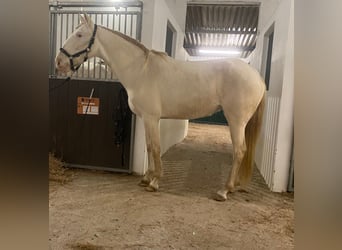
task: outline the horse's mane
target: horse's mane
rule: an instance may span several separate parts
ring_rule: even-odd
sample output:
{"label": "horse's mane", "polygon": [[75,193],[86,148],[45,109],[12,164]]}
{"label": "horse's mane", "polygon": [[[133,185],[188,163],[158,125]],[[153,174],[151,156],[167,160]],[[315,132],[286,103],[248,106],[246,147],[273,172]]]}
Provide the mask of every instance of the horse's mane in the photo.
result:
{"label": "horse's mane", "polygon": [[146,57],[151,52],[155,54],[163,57],[168,56],[165,52],[158,51],[152,50],[147,49],[145,46],[138,41],[120,32],[112,30],[106,27],[102,27],[105,29],[119,36],[129,42],[143,50],[143,51]]}
{"label": "horse's mane", "polygon": [[167,58],[168,54],[165,52],[153,50],[150,50],[151,52],[157,55],[164,57],[166,56]]}

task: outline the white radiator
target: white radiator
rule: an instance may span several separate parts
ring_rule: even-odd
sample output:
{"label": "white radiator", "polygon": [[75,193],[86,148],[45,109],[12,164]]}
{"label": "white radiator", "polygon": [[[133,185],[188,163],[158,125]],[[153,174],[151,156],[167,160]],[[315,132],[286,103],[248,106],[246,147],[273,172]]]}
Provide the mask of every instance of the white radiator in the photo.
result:
{"label": "white radiator", "polygon": [[267,99],[265,113],[266,119],[264,120],[265,124],[265,133],[264,146],[260,171],[270,189],[273,190],[274,163],[275,162],[276,150],[277,133],[279,113],[280,99],[279,97],[272,97],[268,96]]}

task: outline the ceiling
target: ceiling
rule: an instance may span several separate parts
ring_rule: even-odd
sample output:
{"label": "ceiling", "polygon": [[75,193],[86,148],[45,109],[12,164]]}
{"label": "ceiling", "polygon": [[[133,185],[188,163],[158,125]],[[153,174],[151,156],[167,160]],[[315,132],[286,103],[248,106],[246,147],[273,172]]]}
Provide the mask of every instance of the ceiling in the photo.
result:
{"label": "ceiling", "polygon": [[190,56],[202,56],[198,49],[232,50],[241,52],[238,57],[245,58],[255,49],[256,43],[259,12],[259,8],[260,4],[256,3],[249,4],[245,3],[228,4],[192,3],[187,4],[185,31],[184,47]]}

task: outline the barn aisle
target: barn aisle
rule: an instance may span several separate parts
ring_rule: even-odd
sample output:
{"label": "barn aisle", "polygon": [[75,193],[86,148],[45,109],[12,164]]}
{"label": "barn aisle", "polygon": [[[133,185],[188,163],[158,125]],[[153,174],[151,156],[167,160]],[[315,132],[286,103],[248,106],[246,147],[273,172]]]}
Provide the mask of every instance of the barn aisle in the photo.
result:
{"label": "barn aisle", "polygon": [[[173,147],[161,158],[163,159],[164,175],[161,184],[162,191],[178,193],[185,192],[201,195],[205,197],[212,197],[217,190],[225,183],[232,165],[232,146],[229,127],[222,125],[212,125],[196,123],[189,123],[188,135],[184,141]],[[252,181],[247,187],[229,195],[229,200],[232,200],[260,202],[272,204],[277,201],[275,193],[270,192],[263,178],[255,166],[253,173]]]}

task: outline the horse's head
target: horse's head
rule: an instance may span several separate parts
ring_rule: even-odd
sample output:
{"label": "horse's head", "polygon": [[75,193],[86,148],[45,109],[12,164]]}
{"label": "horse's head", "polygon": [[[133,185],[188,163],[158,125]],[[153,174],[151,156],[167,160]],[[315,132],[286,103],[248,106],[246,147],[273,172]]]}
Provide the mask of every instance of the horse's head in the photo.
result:
{"label": "horse's head", "polygon": [[55,60],[55,64],[58,71],[69,74],[73,71],[77,70],[79,66],[89,58],[93,56],[92,50],[91,49],[93,45],[96,33],[96,25],[94,25],[91,19],[88,15],[85,14],[80,16],[81,21],[80,25],[76,27],[75,31],[68,37],[60,51],[57,55]]}

